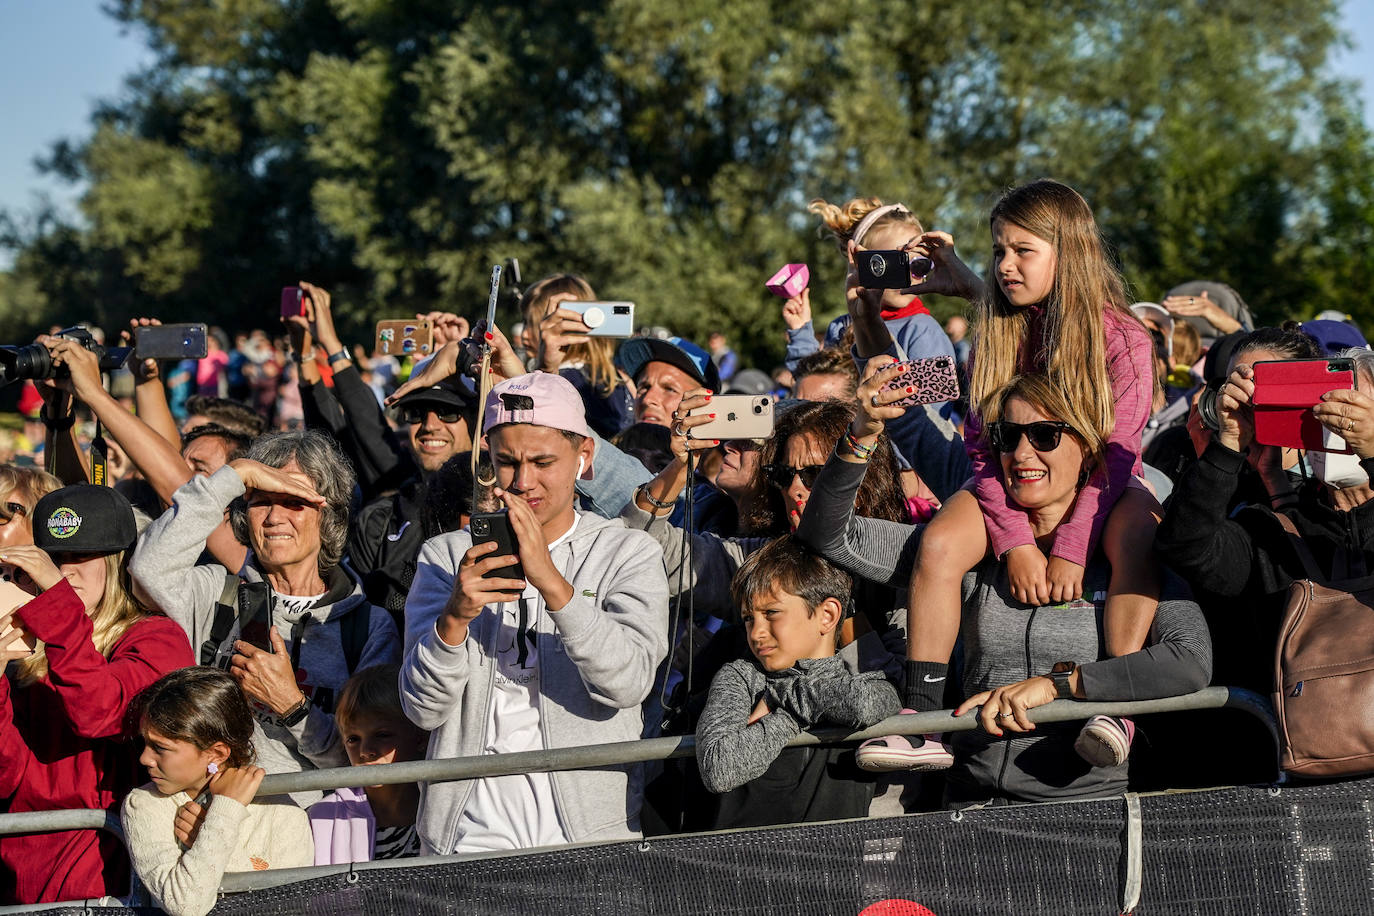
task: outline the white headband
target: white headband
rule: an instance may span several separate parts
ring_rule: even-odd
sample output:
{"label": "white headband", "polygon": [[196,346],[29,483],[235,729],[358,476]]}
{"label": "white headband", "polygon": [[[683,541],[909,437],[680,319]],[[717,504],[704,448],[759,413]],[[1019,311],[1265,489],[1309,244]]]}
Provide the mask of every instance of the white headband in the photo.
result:
{"label": "white headband", "polygon": [[853,240],[861,244],[864,237],[871,227],[881,218],[892,213],[904,213],[909,215],[911,211],[903,204],[897,203],[879,207],[868,213],[857,225],[851,236]]}

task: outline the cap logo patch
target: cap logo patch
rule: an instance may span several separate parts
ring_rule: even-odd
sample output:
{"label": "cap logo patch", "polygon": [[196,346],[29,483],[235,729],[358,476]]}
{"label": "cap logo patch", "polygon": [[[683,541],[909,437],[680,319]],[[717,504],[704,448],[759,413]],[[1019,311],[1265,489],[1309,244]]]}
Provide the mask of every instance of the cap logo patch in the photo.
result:
{"label": "cap logo patch", "polygon": [[79,529],[83,521],[82,517],[69,508],[65,507],[60,507],[52,513],[47,521],[48,530],[50,535],[59,539],[65,539],[75,534]]}

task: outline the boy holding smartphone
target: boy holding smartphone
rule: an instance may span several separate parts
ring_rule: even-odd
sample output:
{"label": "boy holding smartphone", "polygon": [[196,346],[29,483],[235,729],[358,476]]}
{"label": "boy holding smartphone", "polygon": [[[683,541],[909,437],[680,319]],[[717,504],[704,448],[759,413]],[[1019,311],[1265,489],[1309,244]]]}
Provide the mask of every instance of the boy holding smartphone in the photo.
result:
{"label": "boy holding smartphone", "polygon": [[[498,554],[496,541],[475,544],[469,531],[447,533],[426,542],[406,607],[405,657],[401,675],[402,705],[412,722],[433,732],[429,757],[457,757],[639,739],[643,726],[640,709],[667,649],[668,590],[660,549],[648,534],[576,509],[575,480],[591,471],[592,441],[581,398],[571,384],[558,375],[537,372],[498,383],[487,397],[483,427],[497,479],[495,493],[505,505],[518,554]],[[534,773],[430,785],[423,788],[418,825],[426,852],[449,854],[637,837],[643,784],[637,766],[590,771]],[[524,578],[490,575],[518,561]]]}

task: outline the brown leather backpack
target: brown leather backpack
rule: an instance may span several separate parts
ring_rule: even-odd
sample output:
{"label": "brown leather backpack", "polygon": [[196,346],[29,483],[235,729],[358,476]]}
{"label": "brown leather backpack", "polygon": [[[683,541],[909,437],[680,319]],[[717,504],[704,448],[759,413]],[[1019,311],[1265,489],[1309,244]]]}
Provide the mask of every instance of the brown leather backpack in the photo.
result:
{"label": "brown leather backpack", "polygon": [[1374,772],[1374,576],[1350,577],[1350,565],[1344,551],[1337,558],[1331,580],[1323,576],[1309,547],[1289,518],[1278,512],[1277,519],[1286,530],[1308,577],[1292,582],[1277,644],[1274,704],[1279,728],[1282,770],[1305,777],[1330,777]]}

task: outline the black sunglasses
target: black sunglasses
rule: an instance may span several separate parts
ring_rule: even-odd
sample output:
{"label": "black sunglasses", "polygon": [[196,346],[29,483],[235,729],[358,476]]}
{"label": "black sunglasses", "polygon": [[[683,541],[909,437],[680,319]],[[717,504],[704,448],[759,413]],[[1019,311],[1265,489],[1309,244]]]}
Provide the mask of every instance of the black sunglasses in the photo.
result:
{"label": "black sunglasses", "polygon": [[441,423],[455,423],[460,419],[461,413],[457,409],[447,408],[441,408],[431,405],[403,407],[399,413],[402,422],[413,425],[424,423],[429,413],[434,412]]}
{"label": "black sunglasses", "polygon": [[1013,423],[1006,421],[997,421],[987,426],[989,442],[994,450],[1004,453],[1014,451],[1024,433],[1033,449],[1043,452],[1053,451],[1059,446],[1063,432],[1072,428],[1069,424],[1059,421],[1040,421],[1024,424]]}
{"label": "black sunglasses", "polygon": [[0,507],[0,525],[10,523],[16,516],[21,517],[27,517],[29,513],[27,508],[22,504],[14,502],[4,502]]}
{"label": "black sunglasses", "polygon": [[793,481],[795,477],[800,476],[802,483],[808,490],[813,488],[816,478],[825,465],[811,465],[795,468],[788,465],[764,465],[763,470],[768,481],[779,490],[785,490]]}

